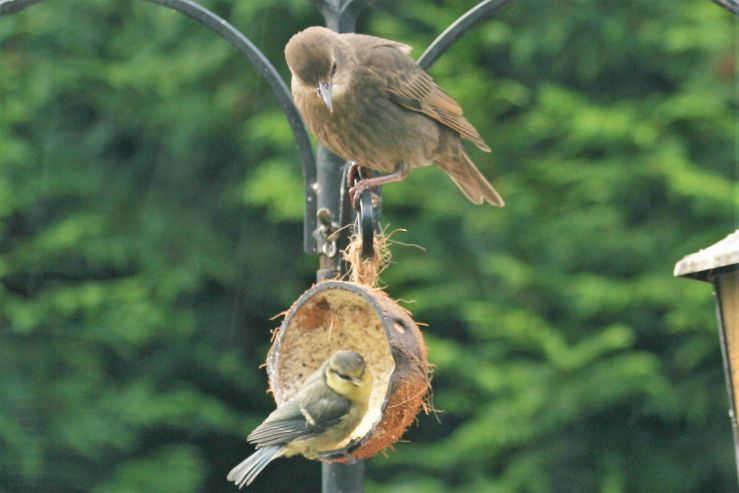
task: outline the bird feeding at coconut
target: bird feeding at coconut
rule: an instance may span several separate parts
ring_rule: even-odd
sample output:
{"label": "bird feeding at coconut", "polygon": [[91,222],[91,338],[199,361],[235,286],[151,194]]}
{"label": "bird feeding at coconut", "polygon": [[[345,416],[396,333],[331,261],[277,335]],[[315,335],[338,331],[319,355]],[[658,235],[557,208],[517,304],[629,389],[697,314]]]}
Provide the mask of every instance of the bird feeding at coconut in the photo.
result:
{"label": "bird feeding at coconut", "polygon": [[351,199],[356,208],[362,190],[405,179],[411,169],[435,163],[449,175],[471,202],[478,204],[486,202],[499,207],[504,206],[504,201],[471,160],[464,149],[462,139],[469,140],[482,150],[489,153],[490,148],[464,116],[461,107],[409,56],[411,46],[378,37],[351,33],[338,34],[324,27],[314,26],[299,32],[290,39],[285,48],[285,57],[292,75],[291,88],[295,103],[310,128],[325,146],[342,158],[356,164],[350,170],[350,177],[355,174],[357,166],[387,174],[360,180],[355,186],[349,178]]}
{"label": "bird feeding at coconut", "polygon": [[430,385],[430,367],[423,335],[409,313],[376,285],[379,273],[389,261],[389,251],[384,237],[375,239],[375,256],[366,260],[357,252],[362,241],[356,238],[344,253],[350,267],[350,281],[330,280],[318,283],[301,295],[287,311],[279,328],[275,331],[266,364],[270,388],[277,407],[246,439],[258,449],[229,473],[228,479],[241,487],[250,484],[273,459],[301,454],[309,459],[331,462],[349,462],[370,457],[399,441],[422,407],[426,409],[426,400]]}
{"label": "bird feeding at coconut", "polygon": [[342,461],[368,458],[399,440],[424,404],[430,385],[430,368],[422,333],[407,311],[385,293],[377,288],[354,282],[333,280],[319,283],[304,293],[291,307],[277,332],[267,360],[267,370],[271,389],[278,406],[296,396],[312,371],[337,349],[348,349],[362,354],[372,381],[366,413],[355,429],[334,449],[341,450],[332,456],[325,454],[320,459]]}
{"label": "bird feeding at coconut", "polygon": [[240,488],[253,482],[259,473],[273,460],[281,456],[289,457],[300,453],[309,458],[317,458],[336,448],[354,429],[366,414],[372,379],[361,354],[354,351],[338,350],[306,379],[295,396],[286,401],[267,417],[264,422],[249,434],[247,440],[256,445],[257,451],[233,469],[226,478]]}

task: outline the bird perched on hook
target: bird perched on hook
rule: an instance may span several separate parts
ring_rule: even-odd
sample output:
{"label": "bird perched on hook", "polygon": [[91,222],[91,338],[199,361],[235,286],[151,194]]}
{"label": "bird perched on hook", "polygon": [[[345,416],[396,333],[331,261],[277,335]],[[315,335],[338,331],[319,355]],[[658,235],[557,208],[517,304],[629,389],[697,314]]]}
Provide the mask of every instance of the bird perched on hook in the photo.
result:
{"label": "bird perched on hook", "polygon": [[325,456],[331,456],[335,452],[341,453],[339,446],[351,433],[361,421],[366,413],[372,386],[372,378],[361,354],[355,351],[341,350],[335,352],[321,367],[308,377],[294,398],[282,404],[248,435],[247,441],[256,445],[257,451],[231,470],[226,478],[241,488],[252,483],[258,474],[274,459],[301,454],[311,459],[319,459]]}
{"label": "bird perched on hook", "polygon": [[294,35],[285,46],[285,56],[292,75],[292,92],[296,105],[311,129],[323,144],[345,160],[353,161],[356,165],[387,174],[361,180],[350,190],[355,206],[363,189],[403,180],[410,169],[435,163],[445,171],[472,202],[478,204],[485,202],[502,207],[504,201],[471,160],[463,148],[462,139],[470,140],[483,151],[491,151],[477,131],[464,117],[461,107],[409,56],[411,49],[408,45],[376,37],[352,33],[339,34],[326,28],[316,26],[308,28]]}

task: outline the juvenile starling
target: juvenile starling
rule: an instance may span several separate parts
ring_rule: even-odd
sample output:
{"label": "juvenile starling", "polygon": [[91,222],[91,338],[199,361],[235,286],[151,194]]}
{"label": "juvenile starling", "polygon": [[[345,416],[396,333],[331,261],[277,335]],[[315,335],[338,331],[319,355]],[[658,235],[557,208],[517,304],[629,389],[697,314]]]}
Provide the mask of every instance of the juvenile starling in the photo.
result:
{"label": "juvenile starling", "polygon": [[359,181],[350,191],[354,203],[364,189],[403,180],[410,169],[435,163],[445,171],[472,202],[480,205],[485,201],[495,206],[503,207],[504,201],[466,154],[461,139],[467,139],[487,153],[490,149],[473,126],[462,115],[462,108],[409,56],[410,46],[381,38],[353,33],[339,34],[324,27],[310,27],[293,36],[286,45],[285,56],[292,75],[292,93],[296,104],[307,123],[322,143],[339,156],[360,166],[387,174]]}

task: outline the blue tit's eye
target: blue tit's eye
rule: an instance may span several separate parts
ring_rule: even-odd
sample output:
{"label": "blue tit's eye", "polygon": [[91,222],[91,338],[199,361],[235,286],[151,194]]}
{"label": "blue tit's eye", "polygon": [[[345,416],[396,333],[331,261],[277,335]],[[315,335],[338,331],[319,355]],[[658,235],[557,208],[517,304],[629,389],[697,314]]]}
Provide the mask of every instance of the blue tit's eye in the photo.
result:
{"label": "blue tit's eye", "polygon": [[337,376],[342,379],[347,381],[351,381],[351,377],[341,373],[336,370],[332,368],[331,367],[330,371]]}

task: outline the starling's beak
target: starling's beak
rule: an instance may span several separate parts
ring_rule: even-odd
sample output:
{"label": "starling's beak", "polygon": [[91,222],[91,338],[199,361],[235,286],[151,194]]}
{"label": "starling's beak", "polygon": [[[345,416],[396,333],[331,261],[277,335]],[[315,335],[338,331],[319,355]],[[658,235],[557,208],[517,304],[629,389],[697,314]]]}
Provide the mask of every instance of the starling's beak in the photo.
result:
{"label": "starling's beak", "polygon": [[323,101],[329,110],[329,112],[333,112],[332,103],[331,93],[332,87],[332,82],[319,82],[318,91]]}

